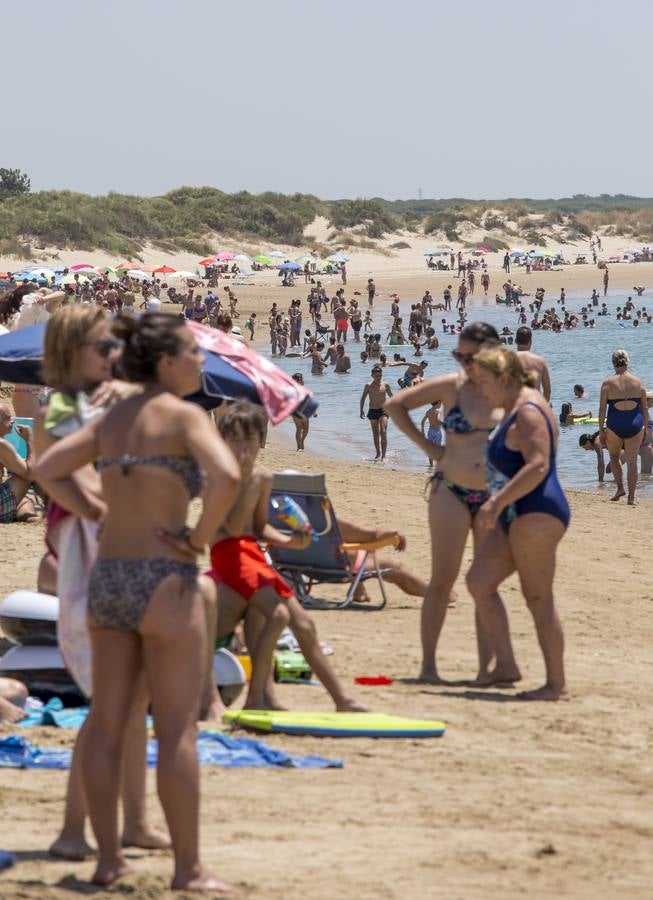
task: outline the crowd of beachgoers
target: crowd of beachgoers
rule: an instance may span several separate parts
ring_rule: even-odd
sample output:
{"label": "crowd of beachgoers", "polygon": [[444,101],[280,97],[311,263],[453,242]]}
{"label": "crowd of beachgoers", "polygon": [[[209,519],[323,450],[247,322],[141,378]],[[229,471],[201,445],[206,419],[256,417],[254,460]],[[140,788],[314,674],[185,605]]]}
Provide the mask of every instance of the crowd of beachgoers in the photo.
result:
{"label": "crowd of beachgoers", "polygon": [[[545,669],[545,683],[518,695],[525,701],[563,701],[571,698],[565,675],[563,630],[554,602],[553,580],[557,550],[570,522],[570,508],[555,468],[559,425],[588,415],[569,408],[556,415],[550,407],[551,376],[544,358],[531,350],[532,331],[595,328],[595,316],[611,315],[638,328],[650,324],[642,286],[613,314],[597,291],[575,312],[568,307],[564,291],[552,302],[542,287],[527,293],[512,279],[508,254],[496,303],[505,306],[506,324],[500,328],[471,318],[468,304],[477,292],[491,298],[494,278],[481,258],[460,262],[440,298],[427,289],[404,318],[397,293],[383,298],[391,323],[386,335],[373,326],[380,299],[373,276],[347,298],[347,259],[331,262],[342,286],[329,293],[313,263],[278,269],[286,286],[296,287],[294,271],[303,276],[307,297],[271,303],[266,322],[240,308],[233,283],[220,287],[221,265],[206,263],[208,278],[186,273],[183,290],[168,283],[168,273],[80,269],[9,279],[0,300],[0,324],[9,331],[44,321],[43,385],[16,385],[11,406],[0,404],[0,436],[10,434],[14,415],[35,421],[18,427],[28,450],[23,458],[3,439],[0,462],[12,473],[0,486],[0,522],[33,521],[45,500],[45,549],[36,575],[40,592],[61,595],[59,563],[67,522],[74,518],[89,527],[97,557],[86,573],[89,643],[76,638],[64,655],[90,670],[91,713],[77,740],[63,829],[50,851],[77,860],[92,852],[83,835],[88,813],[99,849],[94,882],[107,886],[129,871],[122,844],[174,850],[173,888],[229,891],[229,886],[205,870],[199,860],[199,783],[195,745],[197,719],[221,717],[223,706],[213,681],[211,660],[215,643],[244,627],[253,667],[245,706],[258,710],[280,707],[270,675],[272,655],[281,631],[289,625],[307,661],[341,712],[365,709],[345,688],[319,643],[314,621],[263,552],[261,545],[305,549],[313,538],[303,527],[283,532],[267,521],[272,474],[256,460],[266,437],[267,419],[258,405],[231,397],[210,413],[185,399],[199,388],[204,358],[188,321],[218,328],[245,345],[264,332],[272,357],[296,355],[300,385],[329,366],[340,375],[351,370],[350,346],[371,369],[359,399],[359,417],[368,419],[377,459],[386,457],[389,419],[427,456],[432,470],[428,507],[433,575],[427,584],[391,556],[383,561],[400,588],[421,599],[421,683],[443,684],[435,653],[470,534],[476,550],[465,580],[475,604],[478,669],[470,683],[480,689],[513,686],[521,677],[499,588],[516,571],[537,634]],[[603,380],[595,432],[584,436],[587,449],[609,455],[616,500],[637,504],[638,455],[653,444],[646,386],[630,369],[627,351],[615,347],[612,373]],[[144,785],[145,713],[150,707],[159,742],[158,787],[170,837],[146,824]],[[451,372],[426,379],[424,355],[438,350],[443,335],[455,335]],[[343,540],[406,543],[401,533],[341,522]],[[0,715],[18,722],[26,690],[8,679],[1,684]],[[311,421],[296,413],[297,450],[303,450]],[[199,496],[202,509],[188,527],[189,505]],[[120,793],[131,816],[118,828]],[[197,562],[209,551],[209,574],[200,577]],[[603,295],[609,292],[609,269],[602,268]],[[122,759],[132,772],[121,790]],[[397,367],[397,391],[388,373]]]}

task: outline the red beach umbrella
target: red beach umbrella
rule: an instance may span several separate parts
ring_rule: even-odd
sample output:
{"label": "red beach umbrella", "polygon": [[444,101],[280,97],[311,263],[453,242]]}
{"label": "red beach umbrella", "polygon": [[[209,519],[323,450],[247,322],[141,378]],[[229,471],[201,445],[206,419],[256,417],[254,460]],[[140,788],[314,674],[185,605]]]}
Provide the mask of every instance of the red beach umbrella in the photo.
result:
{"label": "red beach umbrella", "polygon": [[153,269],[153,273],[159,273],[166,274],[173,273],[176,271],[175,269],[166,265]]}

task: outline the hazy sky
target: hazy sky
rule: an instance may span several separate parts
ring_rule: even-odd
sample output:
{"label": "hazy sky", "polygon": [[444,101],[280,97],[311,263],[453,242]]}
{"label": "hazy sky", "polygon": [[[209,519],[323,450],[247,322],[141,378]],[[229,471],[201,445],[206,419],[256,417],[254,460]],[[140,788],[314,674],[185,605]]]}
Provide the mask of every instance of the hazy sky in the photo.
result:
{"label": "hazy sky", "polygon": [[381,195],[390,198],[433,197],[503,198],[509,196],[545,197],[604,192],[653,196],[650,48],[653,22],[652,0],[574,0],[466,2],[435,0],[118,0],[23,0],[3,6],[3,76],[0,166],[20,167],[31,176],[33,189],[67,188],[87,192],[161,193],[181,185],[211,185],[226,190],[308,192],[327,198]]}

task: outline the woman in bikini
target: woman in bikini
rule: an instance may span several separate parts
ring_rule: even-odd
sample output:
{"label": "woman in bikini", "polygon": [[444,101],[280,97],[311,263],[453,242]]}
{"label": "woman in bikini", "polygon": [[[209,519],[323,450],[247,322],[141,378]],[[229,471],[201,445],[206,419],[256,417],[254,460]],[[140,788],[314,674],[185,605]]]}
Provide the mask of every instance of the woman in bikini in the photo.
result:
{"label": "woman in bikini", "polygon": [[[468,536],[472,532],[475,548],[482,534],[476,520],[477,513],[487,498],[484,458],[484,447],[495,423],[490,402],[480,392],[474,376],[473,361],[482,344],[487,341],[498,342],[498,334],[492,326],[484,323],[473,323],[462,330],[454,355],[464,372],[439,376],[403,391],[385,404],[384,408],[394,422],[438,467],[433,479],[429,502],[429,519],[431,538],[432,574],[424,599],[421,616],[422,665],[419,679],[432,683],[442,683],[436,661],[436,650],[454,583],[459,573]],[[477,617],[477,634],[479,657],[479,671],[476,682],[479,686],[519,680],[520,674],[512,654],[492,664],[493,650]],[[446,436],[446,446],[439,446],[429,441],[411,420],[410,411],[440,401],[446,410],[442,423]],[[510,645],[507,616],[499,596],[495,595],[495,603],[502,610],[506,642]]]}
{"label": "woman in bikini", "polygon": [[[62,437],[81,428],[86,420],[104,414],[108,405],[127,390],[134,393],[134,386],[112,380],[112,370],[120,355],[119,343],[112,334],[109,321],[103,310],[89,305],[77,304],[57,310],[48,321],[44,344],[43,375],[51,390],[47,406],[36,420],[35,435],[37,457]],[[146,717],[150,700],[144,682],[134,687],[132,707],[126,727],[122,800],[124,807],[122,845],[153,849],[169,847],[167,836],[154,830],[146,821],[146,754],[147,736]],[[63,827],[49,851],[54,856],[76,860],[84,859],[95,851],[85,841],[86,808],[81,770],[87,726],[84,722],[77,735],[67,790]],[[39,568],[38,589],[45,593],[57,594],[58,558],[62,542],[66,540],[61,528],[71,514],[50,498],[47,510],[45,542],[47,549]],[[59,632],[59,639],[67,665],[85,693],[90,693],[90,685],[84,683],[89,673],[86,661],[82,673],[73,665],[85,648],[66,645],[66,635]],[[100,478],[94,467],[90,464],[77,471],[74,477],[82,490],[101,497]],[[64,605],[69,601],[64,592],[59,601],[60,624],[70,612]]]}
{"label": "woman in bikini", "polygon": [[525,700],[568,700],[563,661],[564,644],[562,628],[554,606],[553,587],[557,547],[569,523],[570,510],[556,473],[557,426],[549,404],[535,387],[537,373],[524,371],[519,354],[502,347],[483,348],[476,356],[474,365],[476,382],[490,404],[503,409],[504,418],[492,435],[486,451],[488,486],[491,494],[477,515],[477,522],[485,533],[467,577],[467,585],[476,603],[477,614],[500,661],[513,659],[505,621],[505,610],[496,601],[499,585],[516,571],[529,609],[533,617],[546,668],[546,682],[543,687],[518,695]]}
{"label": "woman in bikini", "polygon": [[623,449],[626,457],[628,496],[628,505],[635,505],[635,493],[637,485],[637,457],[649,419],[646,389],[642,381],[628,371],[629,359],[628,353],[622,349],[617,349],[612,356],[612,363],[616,374],[604,380],[601,386],[598,423],[602,441],[607,447],[617,488],[616,493],[611,499],[616,501],[625,495],[622,466],[620,456]]}
{"label": "woman in bikini", "polygon": [[[98,557],[89,582],[89,621],[93,654],[93,696],[83,761],[84,787],[99,850],[94,882],[107,886],[129,870],[122,853],[118,833],[117,808],[122,744],[135,681],[144,668],[158,742],[157,787],[171,836],[175,860],[172,889],[225,891],[230,888],[205,871],[198,860],[199,784],[195,739],[198,710],[205,672],[205,614],[197,577],[196,559],[221,524],[236,493],[239,481],[238,464],[201,409],[181,399],[199,389],[202,355],[183,319],[149,312],[137,320],[122,316],[114,321],[114,334],[124,342],[122,365],[128,380],[142,385],[142,392],[115,405],[106,415],[53,445],[37,464],[37,477],[58,503],[85,518],[103,522]],[[104,500],[82,494],[70,474],[95,461],[101,474]],[[189,501],[202,490],[203,510],[193,530],[185,528]]]}

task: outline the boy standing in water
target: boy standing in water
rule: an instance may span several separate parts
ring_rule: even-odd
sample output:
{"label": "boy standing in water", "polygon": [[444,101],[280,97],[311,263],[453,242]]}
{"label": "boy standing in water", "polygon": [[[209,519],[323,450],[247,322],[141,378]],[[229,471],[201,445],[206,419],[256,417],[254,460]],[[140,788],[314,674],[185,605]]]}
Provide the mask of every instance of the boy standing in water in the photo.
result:
{"label": "boy standing in water", "polygon": [[[264,415],[248,401],[235,401],[220,418],[218,425],[221,434],[240,464],[242,475],[240,491],[228,516],[211,544],[211,571],[201,578],[202,588],[210,610],[217,600],[217,638],[227,637],[244,617],[246,639],[252,659],[252,673],[245,707],[254,709],[281,708],[274,694],[271,666],[277,640],[285,625],[289,624],[308,663],[333,699],[339,711],[366,711],[345,692],[320,646],[314,624],[289,587],[274,568],[269,565],[257,541],[300,549],[306,549],[313,538],[306,531],[284,534],[267,522],[273,473],[256,463],[263,435]],[[213,684],[212,714],[217,715],[220,704]]]}
{"label": "boy standing in water", "polygon": [[369,407],[367,417],[370,423],[376,454],[375,459],[385,459],[387,448],[387,431],[388,417],[383,407],[387,399],[392,396],[392,392],[388,384],[382,380],[383,369],[376,364],[371,370],[372,381],[366,384],[360,399],[360,418],[365,418],[364,406],[366,398],[369,398]]}

